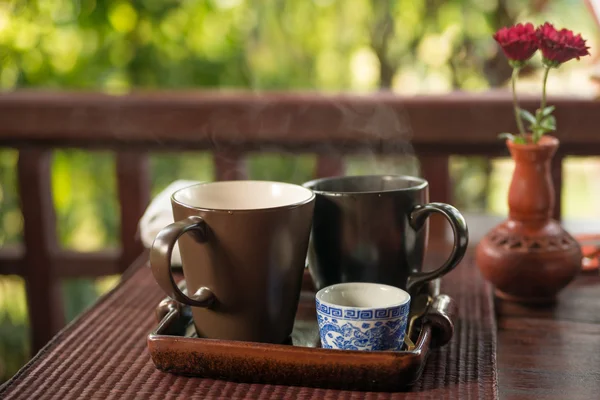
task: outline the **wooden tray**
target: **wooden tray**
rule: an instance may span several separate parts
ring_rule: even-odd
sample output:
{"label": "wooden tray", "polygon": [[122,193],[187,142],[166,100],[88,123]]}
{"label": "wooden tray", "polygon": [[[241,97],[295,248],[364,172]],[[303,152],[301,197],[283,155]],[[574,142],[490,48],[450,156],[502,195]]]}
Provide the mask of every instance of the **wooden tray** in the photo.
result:
{"label": "wooden tray", "polygon": [[413,299],[413,304],[421,304],[420,311],[412,310],[413,323],[406,350],[398,352],[380,352],[346,351],[319,348],[320,344],[314,304],[314,293],[302,292],[293,332],[288,344],[270,344],[198,338],[193,325],[190,308],[166,298],[159,304],[156,313],[159,325],[146,339],[153,362],[159,370],[176,374],[250,383],[261,383],[343,389],[381,391],[396,391],[404,389],[417,380],[420,376],[430,351],[447,343],[452,338],[456,308],[453,300],[443,293],[432,298]]}

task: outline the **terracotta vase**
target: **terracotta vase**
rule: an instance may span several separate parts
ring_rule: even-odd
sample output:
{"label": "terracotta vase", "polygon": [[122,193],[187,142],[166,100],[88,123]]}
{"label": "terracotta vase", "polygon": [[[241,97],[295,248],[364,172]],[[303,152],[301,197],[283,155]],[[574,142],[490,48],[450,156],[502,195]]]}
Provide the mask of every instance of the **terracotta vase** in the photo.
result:
{"label": "terracotta vase", "polygon": [[559,145],[559,139],[546,135],[536,144],[516,144],[506,141],[515,165],[508,196],[509,214],[508,219],[491,230],[478,245],[476,253],[476,262],[483,276],[495,286],[497,296],[505,299],[526,303],[552,302],[557,293],[573,280],[581,269],[582,253],[579,245],[573,237],[563,229],[559,222],[551,218],[555,200],[555,193],[550,172],[550,163]]}

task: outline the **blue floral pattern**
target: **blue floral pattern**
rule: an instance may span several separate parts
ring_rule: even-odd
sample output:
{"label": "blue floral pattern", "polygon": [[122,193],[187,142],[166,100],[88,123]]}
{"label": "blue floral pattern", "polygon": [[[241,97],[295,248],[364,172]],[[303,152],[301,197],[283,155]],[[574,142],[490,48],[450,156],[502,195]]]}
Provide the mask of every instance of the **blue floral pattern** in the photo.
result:
{"label": "blue floral pattern", "polygon": [[321,314],[342,319],[359,320],[385,319],[399,317],[402,315],[407,315],[410,307],[410,301],[400,306],[396,307],[361,310],[357,309],[336,307],[322,303],[316,298],[316,308],[319,312]]}
{"label": "blue floral pattern", "polygon": [[[328,307],[317,300],[317,315],[322,347],[333,349],[356,350],[368,350],[372,351],[391,350],[397,351],[402,349],[407,323],[410,302],[400,306],[386,309],[362,310],[343,308]],[[354,318],[355,314],[359,318]]]}

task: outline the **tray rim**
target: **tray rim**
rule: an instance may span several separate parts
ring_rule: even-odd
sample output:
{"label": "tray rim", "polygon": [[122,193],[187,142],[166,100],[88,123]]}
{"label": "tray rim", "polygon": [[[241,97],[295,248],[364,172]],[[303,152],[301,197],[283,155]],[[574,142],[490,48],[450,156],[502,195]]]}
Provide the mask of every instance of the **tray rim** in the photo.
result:
{"label": "tray rim", "polygon": [[444,293],[434,296],[426,309],[418,315],[422,320],[414,349],[398,351],[367,351],[328,349],[306,346],[191,337],[164,333],[172,324],[193,323],[191,308],[166,297],[156,309],[157,327],[147,335],[147,346],[153,362],[158,370],[176,375],[225,380],[242,383],[270,384],[364,391],[395,391],[410,387],[420,379],[432,350],[447,343],[453,337],[457,308],[454,300]]}
{"label": "tray rim", "polygon": [[[431,348],[432,338],[432,327],[430,323],[425,322],[421,329],[413,350],[391,351],[370,351],[327,349],[320,347],[298,346],[287,344],[279,344],[204,338],[193,338],[174,335],[169,335],[158,333],[160,329],[172,319],[176,319],[180,312],[178,309],[172,309],[168,313],[159,324],[147,337],[147,342],[152,355],[153,349],[165,342],[174,343],[179,346],[192,345],[200,347],[219,348],[227,349],[231,352],[234,348],[247,349],[255,349],[258,351],[285,353],[298,355],[308,353],[311,355],[317,354],[327,356],[330,361],[332,357],[337,358],[341,357],[345,358],[350,357],[368,360],[375,358],[379,360],[386,357],[392,360],[399,358],[408,358],[412,357],[421,358],[423,354],[430,352],[427,349]],[[381,365],[381,360],[377,363]]]}

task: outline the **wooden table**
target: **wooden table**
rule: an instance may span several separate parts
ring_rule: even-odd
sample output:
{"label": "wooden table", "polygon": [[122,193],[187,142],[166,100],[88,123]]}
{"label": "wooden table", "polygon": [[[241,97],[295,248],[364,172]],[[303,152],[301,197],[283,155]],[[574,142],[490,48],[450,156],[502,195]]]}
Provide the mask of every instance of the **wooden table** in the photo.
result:
{"label": "wooden table", "polygon": [[[549,307],[529,308],[496,300],[498,335],[497,355],[500,399],[600,399],[600,275],[595,273],[581,276],[562,292],[557,303]],[[60,371],[52,371],[53,376],[71,373],[98,380],[93,371],[97,363],[101,363],[107,352],[103,349],[97,349],[95,357],[85,361],[89,371],[69,371],[69,360],[72,352],[80,350],[63,335],[62,339],[53,341],[19,373],[21,382],[24,376],[34,382],[49,361],[44,354],[60,359]],[[66,329],[71,333],[100,335],[108,329],[122,329],[126,337],[135,329],[138,333],[144,331],[115,320],[113,325],[108,324],[100,317],[112,303],[121,304],[130,302],[122,293],[118,299],[112,294],[106,296],[82,317]],[[157,302],[158,298],[143,298],[144,287],[137,289],[138,303],[126,306],[133,312],[147,309]],[[136,363],[148,356],[140,353],[137,359],[125,359],[115,368],[127,375],[127,363]],[[12,390],[11,385],[16,385],[20,382],[9,381],[6,387],[0,388],[0,398]],[[141,379],[147,379],[158,370],[147,370],[148,376],[131,376],[132,385]],[[110,346],[133,346],[132,338],[122,337],[123,341]],[[126,392],[125,388],[107,389],[112,396]],[[40,379],[39,384],[48,385],[49,391],[53,384]],[[72,382],[71,394],[80,382]],[[146,285],[154,285],[150,277]],[[473,230],[473,238],[477,239],[477,232]],[[85,393],[89,398],[95,393]],[[127,272],[124,276],[125,283],[128,278]],[[145,257],[137,262],[145,262]]]}
{"label": "wooden table", "polygon": [[[526,307],[496,299],[495,303],[497,319],[498,333],[497,355],[499,382],[499,394],[501,399],[560,399],[568,400],[600,398],[600,276],[597,271],[593,273],[582,274],[560,294],[556,305],[543,307]],[[471,234],[471,242],[476,243],[488,228],[501,219],[484,216],[469,216],[468,220]],[[598,221],[567,221],[564,226],[572,233],[600,232]]]}
{"label": "wooden table", "polygon": [[[495,299],[498,334],[497,352],[499,391],[500,398],[513,400],[536,399],[570,400],[581,399],[600,399],[600,274],[596,271],[592,273],[583,273],[560,294],[555,305],[543,307],[527,307]],[[485,215],[466,215],[470,233],[470,245],[473,249],[479,241],[490,228],[502,220],[502,217]],[[571,220],[564,222],[565,228],[573,234],[600,232],[600,220]],[[448,231],[444,241],[448,242]]]}
{"label": "wooden table", "polygon": [[597,273],[593,275],[582,275],[563,292],[554,306],[542,308],[528,308],[496,300],[498,332],[498,341],[497,354],[499,370],[499,391],[502,399],[600,399],[600,277]]}

